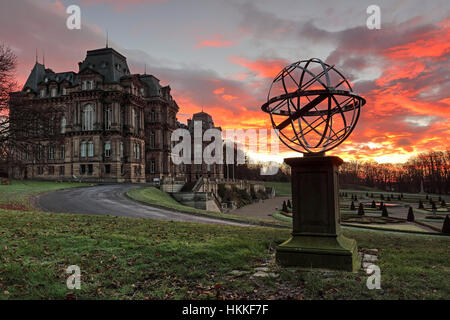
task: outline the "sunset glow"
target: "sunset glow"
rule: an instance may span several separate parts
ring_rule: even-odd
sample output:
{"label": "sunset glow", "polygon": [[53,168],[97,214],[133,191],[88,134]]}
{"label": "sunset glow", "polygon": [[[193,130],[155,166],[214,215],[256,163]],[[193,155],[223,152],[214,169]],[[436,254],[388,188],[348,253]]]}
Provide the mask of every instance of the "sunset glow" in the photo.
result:
{"label": "sunset glow", "polygon": [[[331,2],[322,9],[305,8],[302,15],[288,14],[273,1],[243,2],[214,1],[195,10],[188,10],[192,4],[182,1],[142,1],[83,0],[79,1],[51,0],[35,1],[21,0],[12,2],[0,11],[1,39],[9,45],[18,56],[17,82],[22,86],[34,63],[36,48],[41,62],[45,53],[45,66],[56,71],[78,70],[73,61],[81,61],[87,50],[104,47],[106,29],[109,33],[109,45],[126,56],[132,73],[144,73],[144,64],[148,73],[153,74],[164,84],[169,84],[180,108],[179,121],[185,121],[193,113],[203,110],[212,115],[216,124],[224,129],[271,129],[270,118],[259,109],[265,101],[272,80],[283,67],[298,60],[316,57],[336,66],[351,82],[355,91],[367,100],[353,135],[331,153],[347,160],[355,159],[397,163],[406,161],[409,157],[428,150],[442,150],[450,148],[450,62],[450,19],[447,1],[427,3],[428,11],[421,14],[405,4],[392,5],[388,0],[379,4],[383,13],[381,30],[370,30],[365,26],[367,4],[356,1],[342,3],[342,8],[334,8]],[[83,24],[81,30],[68,30],[65,26],[66,6],[77,3],[82,9]],[[280,154],[253,154],[256,159],[281,161],[285,156],[292,156],[292,152],[280,144]],[[301,4],[290,1],[291,11],[295,12]]]}

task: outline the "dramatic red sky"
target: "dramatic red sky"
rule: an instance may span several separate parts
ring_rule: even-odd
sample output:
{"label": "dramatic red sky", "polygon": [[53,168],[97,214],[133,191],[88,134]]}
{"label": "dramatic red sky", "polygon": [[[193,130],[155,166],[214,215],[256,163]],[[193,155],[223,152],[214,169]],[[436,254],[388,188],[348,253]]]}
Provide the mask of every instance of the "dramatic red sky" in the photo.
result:
{"label": "dramatic red sky", "polygon": [[[77,63],[84,58],[86,50],[104,47],[106,28],[110,36],[110,46],[127,56],[132,73],[143,73],[145,63],[148,72],[161,79],[162,84],[170,84],[174,96],[180,107],[179,121],[183,121],[202,108],[213,116],[215,123],[223,128],[270,128],[269,117],[260,111],[273,77],[286,65],[295,61],[316,57],[336,66],[351,80],[355,91],[365,97],[367,102],[357,127],[348,140],[332,153],[347,159],[371,159],[381,162],[405,162],[408,157],[424,151],[448,149],[450,145],[450,5],[448,0],[427,2],[419,1],[378,1],[381,11],[381,30],[369,30],[366,26],[366,8],[374,1],[339,1],[339,8],[336,1],[301,1],[294,0],[229,1],[141,0],[126,1],[112,0],[50,1],[14,0],[0,3],[0,39],[15,51],[19,60],[17,74],[20,85],[24,82],[33,65],[37,47],[40,61],[45,50],[45,65],[55,71],[78,71]],[[68,16],[64,9],[71,4],[80,4],[82,15],[82,30],[67,30],[65,21]],[[288,155],[282,148],[278,158]]]}

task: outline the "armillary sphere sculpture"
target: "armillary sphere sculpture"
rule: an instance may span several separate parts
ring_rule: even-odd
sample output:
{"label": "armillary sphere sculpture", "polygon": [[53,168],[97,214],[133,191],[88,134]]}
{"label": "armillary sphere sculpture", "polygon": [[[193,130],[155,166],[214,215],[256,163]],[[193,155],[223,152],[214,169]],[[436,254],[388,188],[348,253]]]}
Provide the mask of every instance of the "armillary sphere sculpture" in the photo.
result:
{"label": "armillary sphere sculpture", "polygon": [[277,247],[276,258],[279,263],[286,266],[296,266],[308,268],[322,268],[353,271],[360,265],[356,241],[345,237],[341,234],[338,189],[338,167],[344,162],[337,156],[325,156],[325,152],[337,147],[351,134],[359,118],[361,108],[367,101],[353,92],[350,83],[335,67],[325,63],[319,59],[311,59],[299,61],[287,66],[276,76],[271,85],[267,99],[260,109],[269,113],[273,127],[277,130],[280,140],[291,149],[303,153],[304,157],[284,159],[291,168],[293,232],[291,238]]}
{"label": "armillary sphere sculpture", "polygon": [[360,108],[366,103],[365,99],[353,93],[350,83],[336,68],[325,63],[318,59],[311,59],[296,62],[284,68],[274,79],[269,91],[267,102],[263,104],[262,110],[270,114],[273,127],[278,130],[280,139],[288,147],[296,151],[310,153],[322,153],[336,147],[348,137],[354,128],[359,118]]}

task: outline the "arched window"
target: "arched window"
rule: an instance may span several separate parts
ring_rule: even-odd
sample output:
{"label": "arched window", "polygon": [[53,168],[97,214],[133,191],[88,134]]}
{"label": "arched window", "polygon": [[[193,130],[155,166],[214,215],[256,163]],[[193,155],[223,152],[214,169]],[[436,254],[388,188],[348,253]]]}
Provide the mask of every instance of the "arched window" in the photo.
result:
{"label": "arched window", "polygon": [[61,132],[63,135],[66,131],[66,117],[64,116],[62,116],[61,121]]}
{"label": "arched window", "polygon": [[85,106],[83,110],[83,122],[82,120],[83,131],[88,131],[93,130],[94,118],[94,107],[90,104],[89,104]]}

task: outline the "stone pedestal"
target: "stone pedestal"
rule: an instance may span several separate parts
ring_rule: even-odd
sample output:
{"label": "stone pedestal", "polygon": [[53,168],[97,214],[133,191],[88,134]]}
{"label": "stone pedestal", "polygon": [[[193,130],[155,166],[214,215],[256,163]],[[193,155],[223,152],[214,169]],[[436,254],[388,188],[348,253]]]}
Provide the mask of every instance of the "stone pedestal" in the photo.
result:
{"label": "stone pedestal", "polygon": [[329,156],[308,156],[301,158],[289,158],[284,161],[291,167],[292,177],[293,229],[291,238],[276,248],[276,259],[282,266],[295,266],[307,268],[318,268],[353,271],[360,267],[356,241],[343,237],[340,226],[338,168],[343,162],[339,157]]}

